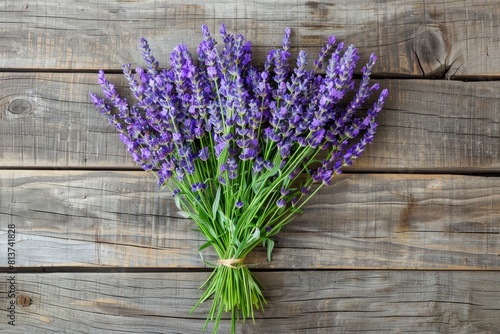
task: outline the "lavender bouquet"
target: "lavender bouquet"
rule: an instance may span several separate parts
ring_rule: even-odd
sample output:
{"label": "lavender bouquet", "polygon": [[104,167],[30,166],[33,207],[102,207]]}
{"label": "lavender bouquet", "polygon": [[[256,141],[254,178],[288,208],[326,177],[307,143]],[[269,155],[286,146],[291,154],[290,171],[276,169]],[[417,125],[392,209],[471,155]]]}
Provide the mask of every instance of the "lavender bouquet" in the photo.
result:
{"label": "lavender bouquet", "polygon": [[[222,24],[220,32],[223,43],[220,49],[206,26],[202,27],[203,39],[197,49],[197,62],[193,58],[186,45],[177,45],[170,56],[170,68],[160,68],[145,39],[141,39],[141,47],[147,67],[132,71],[130,65],[124,65],[123,72],[137,103],[130,105],[100,71],[98,79],[106,99],[91,93],[91,98],[97,109],[115,126],[134,161],[157,177],[159,187],[169,187],[182,216],[191,218],[208,241],[199,250],[212,247],[220,259],[215,263],[204,262],[215,268],[203,287],[205,291],[193,309],[213,296],[213,300],[204,329],[210,321],[214,321],[213,332],[217,332],[223,312],[231,312],[231,330],[235,333],[236,319],[254,318],[254,310],[261,310],[266,303],[261,286],[245,263],[245,258],[258,244],[266,247],[269,262],[274,244],[272,237],[300,211],[302,206],[324,185],[328,185],[334,176],[360,156],[367,144],[372,142],[377,125],[376,118],[381,109],[388,92],[383,90],[374,104],[364,107],[371,94],[380,88],[377,83],[370,85],[370,74],[377,58],[373,54],[362,69],[359,84],[355,85],[353,74],[359,58],[354,45],[336,44],[335,37],[330,37],[312,65],[308,67],[306,51],[299,51],[295,68],[289,68],[290,29],[286,29],[281,49],[270,50],[262,69],[251,65],[251,45],[241,34],[231,35]],[[323,75],[315,74],[326,64]],[[352,99],[346,100],[347,92]]]}

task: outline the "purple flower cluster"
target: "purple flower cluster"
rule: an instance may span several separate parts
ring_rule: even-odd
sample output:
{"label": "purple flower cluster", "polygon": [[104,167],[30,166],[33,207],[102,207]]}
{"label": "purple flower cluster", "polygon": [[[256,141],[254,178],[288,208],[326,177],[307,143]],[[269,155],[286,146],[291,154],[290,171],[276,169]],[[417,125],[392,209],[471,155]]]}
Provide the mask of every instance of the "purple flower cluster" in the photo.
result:
{"label": "purple flower cluster", "polygon": [[[372,93],[380,88],[378,84],[370,85],[370,74],[377,58],[373,54],[363,68],[359,85],[355,84],[354,71],[359,59],[355,46],[336,42],[335,37],[330,37],[314,62],[314,69],[308,69],[308,55],[303,51],[299,52],[295,68],[289,69],[290,29],[286,29],[282,48],[269,51],[263,68],[259,69],[251,65],[251,44],[241,35],[228,34],[223,24],[220,33],[224,45],[220,49],[206,26],[202,27],[203,39],[197,49],[197,61],[193,58],[186,45],[177,45],[170,56],[170,68],[161,69],[153,55],[146,40],[141,39],[141,48],[147,67],[131,70],[130,65],[124,65],[123,70],[137,104],[132,105],[118,94],[114,85],[105,78],[103,71],[99,71],[99,81],[106,99],[91,93],[92,103],[114,124],[133,159],[145,169],[156,171],[160,186],[172,178],[178,182],[187,182],[193,192],[202,191],[214,183],[225,185],[240,178],[261,174],[273,168],[276,162],[293,180],[301,171],[307,171],[314,181],[329,184],[333,175],[340,173],[343,166],[349,166],[364,150],[367,144],[371,143],[377,127],[376,117],[380,111],[388,92],[384,89],[376,102],[360,115],[361,110]],[[320,150],[327,150],[322,161],[312,169],[308,163]],[[291,197],[285,188],[276,202],[281,208]],[[324,75],[314,74],[326,64]],[[354,97],[349,101],[343,101],[350,91]],[[296,164],[287,169],[290,161]],[[235,204],[241,208],[242,201]]]}

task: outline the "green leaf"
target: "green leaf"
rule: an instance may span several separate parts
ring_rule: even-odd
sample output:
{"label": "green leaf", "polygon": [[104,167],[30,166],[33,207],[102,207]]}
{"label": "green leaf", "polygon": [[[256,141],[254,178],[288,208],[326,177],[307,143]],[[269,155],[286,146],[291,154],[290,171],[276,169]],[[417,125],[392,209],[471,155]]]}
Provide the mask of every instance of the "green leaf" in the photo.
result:
{"label": "green leaf", "polygon": [[191,218],[191,214],[189,212],[183,211],[178,211],[178,214],[183,218]]}
{"label": "green leaf", "polygon": [[203,256],[202,251],[208,247],[213,245],[212,242],[213,241],[207,241],[207,242],[203,244],[203,245],[198,248],[200,249],[198,249],[201,260],[206,264],[213,267],[216,267],[217,265],[212,263],[205,260],[204,260]]}
{"label": "green leaf", "polygon": [[275,245],[275,243],[272,239],[268,238],[267,238],[263,240],[263,247],[267,248],[267,258],[268,262],[271,262],[271,256],[273,249]]}
{"label": "green leaf", "polygon": [[178,194],[174,196],[174,202],[176,206],[179,210],[182,210],[183,209],[181,203],[180,194]]}
{"label": "green leaf", "polygon": [[212,207],[212,216],[213,220],[217,220],[216,219],[217,210],[219,209],[219,205],[221,194],[221,189],[220,184],[217,190],[216,194]]}
{"label": "green leaf", "polygon": [[264,178],[264,175],[261,175],[260,177],[253,179],[251,186],[254,193],[255,194],[257,194],[258,193],[260,188],[261,188],[262,183],[265,182],[266,178]]}
{"label": "green leaf", "polygon": [[252,235],[248,241],[247,240],[247,244],[251,244],[257,241],[260,237],[260,228],[259,230],[256,226]]}
{"label": "green leaf", "polygon": [[261,187],[265,186],[264,185],[268,180],[269,179],[275,175],[280,172],[280,165],[282,160],[280,155],[278,153],[278,155],[273,162],[274,165],[273,168],[260,175],[260,176],[252,180],[252,190],[253,190],[255,194],[264,193],[266,193],[266,189]]}

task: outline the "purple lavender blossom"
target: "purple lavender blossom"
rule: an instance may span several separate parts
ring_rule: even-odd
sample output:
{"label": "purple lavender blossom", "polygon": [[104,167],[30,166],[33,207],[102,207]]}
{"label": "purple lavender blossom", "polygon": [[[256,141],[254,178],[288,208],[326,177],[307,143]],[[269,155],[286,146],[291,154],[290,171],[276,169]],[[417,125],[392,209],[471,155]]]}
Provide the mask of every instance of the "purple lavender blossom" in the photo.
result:
{"label": "purple lavender blossom", "polygon": [[262,171],[263,167],[263,158],[261,157],[257,157],[254,162],[252,168],[252,170],[254,174],[258,174]]}
{"label": "purple lavender blossom", "polygon": [[204,183],[200,182],[197,182],[191,185],[191,191],[194,192],[195,192],[206,189],[207,187],[208,186]]}
{"label": "purple lavender blossom", "polygon": [[[202,40],[197,49],[198,63],[193,59],[186,45],[177,45],[170,56],[170,67],[161,69],[146,39],[142,38],[140,44],[146,67],[132,71],[130,65],[123,65],[123,71],[137,104],[132,105],[118,94],[115,86],[106,79],[103,71],[99,72],[98,80],[105,98],[91,94],[91,100],[99,111],[114,125],[132,158],[146,170],[153,170],[158,176],[160,186],[172,179],[181,182],[189,179],[196,192],[202,188],[192,178],[198,174],[197,168],[221,167],[222,171],[211,179],[220,185],[228,186],[243,177],[260,175],[272,169],[274,159],[270,151],[280,155],[280,166],[291,180],[310,168],[308,161],[288,167],[300,150],[328,151],[320,166],[309,172],[312,181],[328,184],[334,175],[340,173],[343,166],[351,165],[372,141],[377,127],[376,119],[387,97],[387,89],[381,92],[377,101],[360,117],[359,112],[373,93],[379,89],[379,83],[370,84],[370,75],[377,58],[372,53],[368,62],[361,70],[362,78],[357,88],[353,74],[360,58],[354,46],[336,42],[335,37],[331,36],[314,61],[314,70],[307,69],[308,55],[303,51],[299,51],[295,68],[291,71],[289,62],[290,52],[291,30],[287,28],[280,48],[268,52],[263,68],[259,69],[251,64],[252,52],[250,43],[240,34],[234,35],[227,32],[226,26],[222,25],[220,31],[223,46],[219,47],[206,26],[202,26]],[[354,99],[344,102],[347,92],[354,92]],[[326,64],[325,75],[318,75],[313,72],[322,68]],[[252,173],[242,171],[243,166],[250,168]]]}

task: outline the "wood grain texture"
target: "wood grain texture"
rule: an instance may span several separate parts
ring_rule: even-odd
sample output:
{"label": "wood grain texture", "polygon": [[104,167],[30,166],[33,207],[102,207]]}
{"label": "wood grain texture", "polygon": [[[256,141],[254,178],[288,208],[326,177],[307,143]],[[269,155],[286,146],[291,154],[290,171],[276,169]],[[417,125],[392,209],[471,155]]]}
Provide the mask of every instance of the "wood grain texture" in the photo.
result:
{"label": "wood grain texture", "polygon": [[0,161],[3,166],[74,167],[93,167],[110,168],[120,163],[124,167],[134,167],[118,137],[107,124],[105,118],[99,115],[90,102],[89,92],[97,91],[96,74],[26,73],[1,73],[0,78],[0,144]]}
{"label": "wood grain texture", "polygon": [[[239,323],[237,333],[415,333],[495,333],[500,326],[500,291],[498,287],[498,272],[396,271],[294,271],[274,272],[256,272],[257,278],[265,285],[268,304],[264,313],[256,312],[256,322]],[[16,274],[16,284],[18,293],[32,298],[32,305],[25,307],[16,306],[16,327],[17,333],[174,333],[200,333],[209,304],[204,304],[190,316],[189,311],[201,293],[198,289],[209,273],[116,273],[107,274],[89,273]],[[0,330],[12,333],[13,328],[4,322],[0,322]],[[227,317],[222,324],[221,333],[229,333]],[[2,319],[6,318],[6,310],[2,306],[0,313]],[[2,278],[0,286],[3,290],[7,283]],[[3,295],[0,299],[5,306],[8,301]]]}
{"label": "wood grain texture", "polygon": [[472,82],[397,80],[382,80],[381,85],[389,90],[389,97],[378,119],[380,125],[373,145],[369,146],[360,159],[354,164],[357,170],[385,172],[389,171],[406,172],[451,172],[455,173],[480,172],[497,172],[500,166],[500,85],[489,82]]}
{"label": "wood grain texture", "polygon": [[[430,172],[438,169],[442,172],[498,172],[500,168],[500,82],[470,82],[390,79],[380,81],[381,86],[389,89],[390,94],[379,120],[380,125],[375,141],[355,164],[351,170],[363,171]],[[35,73],[0,73],[0,167],[25,167],[118,168],[136,168],[114,130],[89,102],[88,92],[99,92],[95,74]],[[122,75],[109,75],[110,80],[120,85],[123,95],[127,93]]]}
{"label": "wood grain texture", "polygon": [[[28,1],[6,0],[0,11],[0,68],[51,69],[75,69],[120,68],[123,63],[141,63],[137,45],[140,37],[147,36],[157,54],[168,55],[175,44],[186,43],[194,50],[200,39],[200,25],[206,23],[216,35],[221,22],[226,22],[229,29],[244,33],[255,46],[255,59],[262,64],[267,50],[280,45],[284,29],[288,25],[294,30],[292,41],[294,53],[300,48],[315,55],[330,34],[360,47],[362,59],[366,60],[371,52],[375,52],[381,57],[375,72],[382,75],[445,77],[479,76],[486,78],[499,76],[500,54],[499,26],[500,10],[496,0],[434,1],[407,0],[366,2],[360,0],[316,1],[300,0],[292,3],[286,0],[272,1],[236,1],[222,0],[202,2],[193,0],[185,1],[78,1],[68,5],[56,0]],[[157,58],[166,60],[166,56]]]}
{"label": "wood grain texture", "polygon": [[[258,247],[246,262],[254,268],[299,269],[323,268],[352,269],[423,269],[500,270],[500,177],[486,177],[441,175],[369,174],[346,174],[339,177],[333,185],[322,189],[304,208],[303,213],[277,235],[273,261],[268,264],[264,250]],[[194,226],[190,220],[180,218],[169,193],[156,191],[153,177],[143,172],[25,171],[0,171],[0,221],[2,225],[15,224],[17,237],[17,264],[19,268],[42,267],[187,268],[200,268],[204,266],[198,254],[198,249],[205,241],[202,236],[193,230]],[[7,248],[6,229],[0,232],[0,249]],[[217,260],[208,248],[204,253],[205,260]]]}

